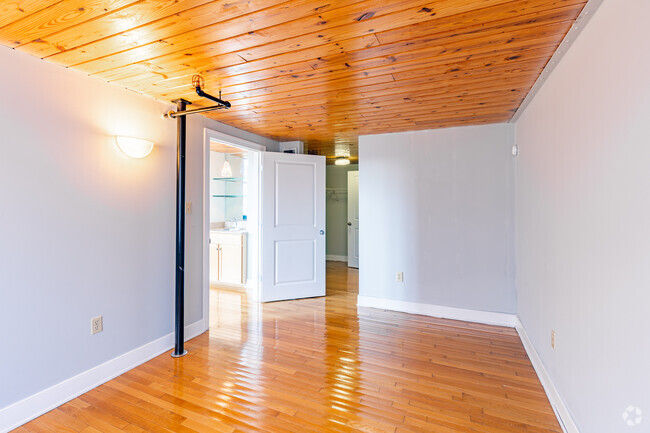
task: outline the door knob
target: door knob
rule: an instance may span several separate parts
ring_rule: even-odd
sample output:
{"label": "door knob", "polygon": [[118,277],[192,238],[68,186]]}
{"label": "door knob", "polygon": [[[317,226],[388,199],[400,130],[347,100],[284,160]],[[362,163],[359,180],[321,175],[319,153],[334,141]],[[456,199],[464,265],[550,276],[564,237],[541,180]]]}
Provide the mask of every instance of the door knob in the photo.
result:
{"label": "door knob", "polygon": [[353,224],[350,222],[348,222],[347,225],[350,226]]}
{"label": "door knob", "polygon": [[320,230],[319,234],[320,232],[320,235],[324,235],[325,233],[325,231],[324,230]]}

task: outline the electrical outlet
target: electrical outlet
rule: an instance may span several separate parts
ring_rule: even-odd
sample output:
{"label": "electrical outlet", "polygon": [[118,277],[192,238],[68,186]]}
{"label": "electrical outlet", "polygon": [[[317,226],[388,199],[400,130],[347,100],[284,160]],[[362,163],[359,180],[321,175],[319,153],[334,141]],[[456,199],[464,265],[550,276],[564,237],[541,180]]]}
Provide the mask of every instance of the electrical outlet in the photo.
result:
{"label": "electrical outlet", "polygon": [[403,272],[397,272],[396,275],[396,281],[401,283],[402,281],[403,283]]}
{"label": "electrical outlet", "polygon": [[192,204],[191,202],[187,202],[186,205],[186,214],[191,214],[192,212]]}
{"label": "electrical outlet", "polygon": [[551,346],[554,350],[555,348],[555,338],[556,334],[554,330],[551,330]]}
{"label": "electrical outlet", "polygon": [[103,316],[97,316],[99,317],[92,318],[91,321],[91,335],[94,334],[98,333],[103,331]]}

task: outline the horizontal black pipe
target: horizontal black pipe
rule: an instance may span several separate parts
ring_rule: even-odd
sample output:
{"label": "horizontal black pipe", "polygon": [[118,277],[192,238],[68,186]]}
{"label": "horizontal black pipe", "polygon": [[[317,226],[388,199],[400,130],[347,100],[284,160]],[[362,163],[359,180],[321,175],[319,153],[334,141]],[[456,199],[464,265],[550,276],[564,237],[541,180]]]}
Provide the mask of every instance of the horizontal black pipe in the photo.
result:
{"label": "horizontal black pipe", "polygon": [[219,104],[224,106],[224,108],[229,108],[232,106],[229,102],[213,96],[204,92],[200,87],[196,87],[196,92],[198,96],[204,97],[218,103]]}
{"label": "horizontal black pipe", "polygon": [[196,114],[204,112],[212,111],[220,109],[224,109],[227,108],[221,105],[216,105],[218,106],[213,106],[182,111],[171,111],[162,115],[166,118],[175,118],[192,114]]}

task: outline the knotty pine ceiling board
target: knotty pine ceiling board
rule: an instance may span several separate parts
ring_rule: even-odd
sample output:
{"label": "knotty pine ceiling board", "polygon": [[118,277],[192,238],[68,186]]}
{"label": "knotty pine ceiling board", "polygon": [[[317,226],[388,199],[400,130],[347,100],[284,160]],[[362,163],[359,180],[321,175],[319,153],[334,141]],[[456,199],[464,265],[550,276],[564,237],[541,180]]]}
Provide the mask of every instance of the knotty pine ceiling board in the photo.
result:
{"label": "knotty pine ceiling board", "polygon": [[75,69],[167,102],[182,96],[200,106],[207,105],[192,91],[191,78],[195,73],[205,77],[207,93],[219,93],[234,106],[207,115],[215,120],[281,141],[304,140],[307,151],[328,156],[357,154],[358,135],[505,122],[514,114],[588,0],[445,0],[427,1],[405,0],[382,1],[242,0],[14,0],[0,3],[0,44]]}
{"label": "knotty pine ceiling board", "polygon": [[245,157],[248,152],[246,150],[232,146],[220,143],[216,141],[211,140],[210,145],[210,151],[231,155],[241,157]]}

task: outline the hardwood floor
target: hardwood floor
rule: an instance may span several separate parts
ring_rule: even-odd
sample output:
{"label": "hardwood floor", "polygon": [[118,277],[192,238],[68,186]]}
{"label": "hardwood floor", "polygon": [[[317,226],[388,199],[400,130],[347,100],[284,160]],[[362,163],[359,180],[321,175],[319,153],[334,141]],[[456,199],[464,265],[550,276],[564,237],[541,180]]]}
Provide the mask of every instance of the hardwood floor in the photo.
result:
{"label": "hardwood floor", "polygon": [[327,297],[259,305],[249,302],[245,293],[216,289],[211,295],[211,330],[187,343],[189,354],[182,359],[173,359],[166,353],[79,397],[18,429],[22,432],[311,432],[488,432],[561,432],[545,394],[517,335],[513,329],[356,307],[358,272],[333,261],[328,266]]}

